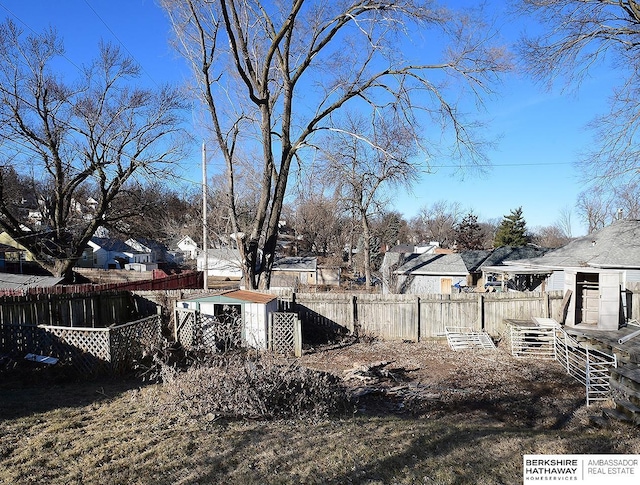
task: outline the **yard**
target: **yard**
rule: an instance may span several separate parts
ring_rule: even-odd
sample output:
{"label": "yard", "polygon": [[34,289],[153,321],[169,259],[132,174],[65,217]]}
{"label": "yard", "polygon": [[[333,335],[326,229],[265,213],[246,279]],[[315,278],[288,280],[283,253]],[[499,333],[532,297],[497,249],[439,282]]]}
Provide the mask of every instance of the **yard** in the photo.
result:
{"label": "yard", "polygon": [[602,428],[590,425],[589,416],[600,413],[600,406],[585,407],[584,389],[553,362],[516,360],[504,351],[450,351],[444,342],[394,343],[371,340],[367,342],[309,351],[300,359],[303,365],[339,374],[359,400],[355,415],[331,418],[280,421],[188,419],[161,412],[162,392],[158,385],[142,384],[136,380],[54,384],[47,376],[31,375],[26,380],[6,379],[0,383],[0,483],[98,483],[183,484],[206,483],[332,483],[521,484],[523,453],[640,453],[640,429],[616,422]]}

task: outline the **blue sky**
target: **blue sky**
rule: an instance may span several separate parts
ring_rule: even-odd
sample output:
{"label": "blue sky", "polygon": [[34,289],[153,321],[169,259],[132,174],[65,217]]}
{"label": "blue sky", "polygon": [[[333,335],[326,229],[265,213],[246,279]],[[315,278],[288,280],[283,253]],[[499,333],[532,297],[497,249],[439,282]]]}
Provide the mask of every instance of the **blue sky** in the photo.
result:
{"label": "blue sky", "polygon": [[[446,161],[434,160],[434,173],[424,175],[410,194],[394,197],[395,208],[409,218],[416,215],[420,208],[442,200],[458,202],[465,211],[472,210],[481,220],[498,219],[520,206],[530,228],[554,224],[559,219],[561,209],[573,209],[578,195],[585,187],[579,183],[574,163],[580,152],[592,143],[592,136],[585,126],[597,115],[604,113],[614,74],[603,69],[602,73],[594,75],[577,93],[562,93],[559,88],[548,91],[517,75],[508,76],[498,94],[487,101],[484,117],[489,121],[486,128],[487,136],[498,139],[496,149],[489,152],[492,168],[486,176],[468,176],[464,179],[454,176]],[[169,45],[169,25],[163,13],[152,0],[0,0],[0,18],[11,18],[26,31],[39,31],[50,25],[55,27],[64,39],[68,58],[78,64],[88,61],[97,51],[97,44],[101,38],[121,45],[142,65],[144,72],[143,80],[151,83],[180,82],[190,76],[187,65],[174,54]],[[201,171],[199,147],[194,147],[193,160],[186,162],[193,167],[187,178],[198,184]],[[575,212],[572,216],[574,236],[582,235],[587,231]],[[506,38],[513,37],[519,26],[509,20],[503,34]],[[492,0],[498,9],[504,0]]]}

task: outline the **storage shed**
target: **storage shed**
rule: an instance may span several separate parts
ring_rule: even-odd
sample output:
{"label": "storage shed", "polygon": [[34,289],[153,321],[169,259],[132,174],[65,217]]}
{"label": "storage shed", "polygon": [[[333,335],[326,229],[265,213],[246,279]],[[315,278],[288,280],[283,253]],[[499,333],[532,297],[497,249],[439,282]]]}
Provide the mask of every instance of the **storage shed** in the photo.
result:
{"label": "storage shed", "polygon": [[266,349],[268,344],[268,329],[269,315],[278,309],[277,296],[246,290],[233,290],[221,294],[204,296],[189,299],[181,300],[176,303],[176,308],[194,310],[204,315],[216,318],[232,314],[240,314],[242,321],[242,340],[245,345],[260,349]]}

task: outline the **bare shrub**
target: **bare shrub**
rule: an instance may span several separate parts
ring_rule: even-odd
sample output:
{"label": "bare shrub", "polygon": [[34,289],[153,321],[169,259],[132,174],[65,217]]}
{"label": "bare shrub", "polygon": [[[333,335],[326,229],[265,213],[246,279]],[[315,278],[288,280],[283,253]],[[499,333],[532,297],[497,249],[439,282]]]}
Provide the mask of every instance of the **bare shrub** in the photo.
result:
{"label": "bare shrub", "polygon": [[316,417],[339,414],[352,410],[352,405],[340,378],[332,374],[302,367],[295,361],[283,361],[269,355],[251,356],[245,353],[227,353],[229,354],[211,356],[207,363],[201,362],[183,371],[164,365],[161,370],[166,411],[177,412],[192,418],[205,417],[209,419],[222,417],[233,418],[257,418],[266,419],[300,417]]}
{"label": "bare shrub", "polygon": [[197,336],[197,340],[202,349],[208,352],[225,353],[242,347],[242,333],[243,321],[241,315],[232,308],[225,308],[225,311],[218,316],[212,316],[201,314],[201,325]]}

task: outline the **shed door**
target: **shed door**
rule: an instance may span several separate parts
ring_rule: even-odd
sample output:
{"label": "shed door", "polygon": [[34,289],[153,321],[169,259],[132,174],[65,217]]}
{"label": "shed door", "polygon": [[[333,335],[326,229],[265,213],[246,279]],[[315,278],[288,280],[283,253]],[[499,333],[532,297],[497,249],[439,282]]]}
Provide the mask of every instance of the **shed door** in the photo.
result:
{"label": "shed door", "polygon": [[451,294],[452,282],[452,278],[441,278],[441,294]]}
{"label": "shed door", "polygon": [[604,273],[600,275],[600,296],[599,309],[598,330],[618,330],[620,319],[621,294],[620,273]]}
{"label": "shed door", "polygon": [[590,324],[597,325],[599,312],[599,275],[596,273],[578,273],[576,277],[576,324]]}

